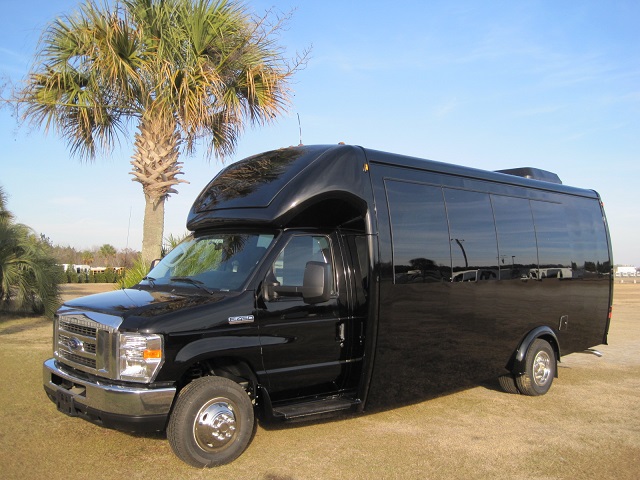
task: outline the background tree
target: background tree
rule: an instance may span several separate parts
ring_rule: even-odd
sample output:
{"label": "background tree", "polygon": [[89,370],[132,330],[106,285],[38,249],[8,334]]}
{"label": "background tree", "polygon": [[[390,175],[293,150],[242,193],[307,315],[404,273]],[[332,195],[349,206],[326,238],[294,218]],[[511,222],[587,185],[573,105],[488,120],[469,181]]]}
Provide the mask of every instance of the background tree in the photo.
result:
{"label": "background tree", "polygon": [[117,253],[116,248],[109,244],[103,244],[99,250],[99,254],[103,257],[105,266],[112,266],[112,261]]}
{"label": "background tree", "polygon": [[134,250],[129,248],[126,248],[119,251],[116,255],[115,266],[129,268],[133,265],[134,261],[140,256],[140,252]]}
{"label": "background tree", "polygon": [[62,270],[55,263],[50,251],[50,246],[40,238],[27,226],[13,222],[13,216],[6,208],[6,196],[0,187],[0,309],[8,307],[31,310],[37,313],[44,313],[51,317],[59,305],[58,286],[62,279]]}
{"label": "background tree", "polygon": [[57,19],[47,26],[42,37],[34,66],[16,96],[23,120],[54,129],[69,143],[71,151],[84,159],[94,159],[97,152],[109,152],[131,123],[137,127],[131,164],[133,180],[141,183],[145,199],[142,253],[144,263],[160,257],[164,222],[164,202],[181,181],[181,163],[177,160],[181,152],[192,153],[198,140],[206,138],[207,156],[223,157],[232,153],[246,124],[262,124],[270,122],[285,110],[289,103],[289,79],[306,61],[306,53],[289,63],[276,43],[276,35],[287,18],[270,22],[268,16],[258,19],[252,17],[240,1],[184,0],[120,0],[109,6],[88,0],[77,12]]}
{"label": "background tree", "polygon": [[86,250],[81,253],[82,263],[82,264],[87,265],[91,265],[94,261],[94,254],[90,250]]}
{"label": "background tree", "polygon": [[13,214],[6,208],[7,204],[7,198],[1,186],[0,189],[0,224],[7,224],[13,220]]}
{"label": "background tree", "polygon": [[192,232],[186,231],[180,235],[169,234],[164,240],[162,250],[162,257],[163,257],[176,247],[179,244],[190,236]]}

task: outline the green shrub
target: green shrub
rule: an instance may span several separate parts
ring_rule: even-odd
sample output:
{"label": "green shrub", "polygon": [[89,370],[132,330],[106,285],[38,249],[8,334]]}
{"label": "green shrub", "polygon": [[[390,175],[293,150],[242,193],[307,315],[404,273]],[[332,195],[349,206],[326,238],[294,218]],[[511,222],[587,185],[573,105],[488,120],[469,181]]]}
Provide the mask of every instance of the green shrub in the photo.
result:
{"label": "green shrub", "polygon": [[12,214],[4,208],[5,196],[0,187],[0,309],[30,310],[36,313],[52,316],[60,303],[58,292],[58,285],[63,279],[60,268],[51,254],[51,246],[40,238],[26,225],[14,223]]}
{"label": "green shrub", "polygon": [[112,268],[107,268],[104,273],[104,279],[103,281],[107,283],[113,283],[116,281],[116,277],[115,270]]}
{"label": "green shrub", "polygon": [[78,275],[73,266],[74,265],[69,265],[66,272],[67,283],[78,283],[79,279],[78,280]]}
{"label": "green shrub", "polygon": [[138,284],[146,276],[149,271],[149,266],[143,260],[141,256],[138,257],[131,268],[126,269],[124,275],[119,278],[117,282],[118,288],[129,288]]}

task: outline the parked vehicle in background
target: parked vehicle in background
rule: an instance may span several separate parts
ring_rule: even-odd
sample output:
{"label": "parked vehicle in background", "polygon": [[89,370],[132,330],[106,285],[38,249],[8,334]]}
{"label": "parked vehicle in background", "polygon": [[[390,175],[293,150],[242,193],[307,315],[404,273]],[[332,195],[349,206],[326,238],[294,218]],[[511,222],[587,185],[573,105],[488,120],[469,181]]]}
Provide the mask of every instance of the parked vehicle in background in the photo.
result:
{"label": "parked vehicle in background", "polygon": [[602,204],[597,192],[560,185],[555,175],[530,169],[489,172],[350,146],[297,146],[258,155],[230,165],[214,178],[196,199],[186,225],[194,234],[175,248],[136,287],[68,301],[59,311],[54,325],[54,357],[44,363],[44,388],[62,412],[123,430],[164,430],[176,455],[197,468],[225,464],[238,457],[249,444],[257,417],[265,421],[305,419],[344,411],[387,408],[417,402],[497,376],[505,391],[540,396],[550,389],[561,356],[607,342],[612,296],[612,254]]}
{"label": "parked vehicle in background", "polygon": [[634,277],[637,275],[637,271],[635,267],[625,266],[617,266],[619,267],[615,267],[615,274],[616,276],[625,277]]}

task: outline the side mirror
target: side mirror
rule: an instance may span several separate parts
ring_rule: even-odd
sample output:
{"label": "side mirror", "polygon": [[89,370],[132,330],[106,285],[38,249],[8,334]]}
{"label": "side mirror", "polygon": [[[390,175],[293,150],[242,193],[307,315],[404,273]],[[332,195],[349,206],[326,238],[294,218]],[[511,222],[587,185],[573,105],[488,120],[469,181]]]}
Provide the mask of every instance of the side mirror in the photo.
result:
{"label": "side mirror", "polygon": [[272,280],[268,278],[262,283],[262,294],[265,301],[269,302],[273,301],[277,301],[279,297],[279,293],[277,290],[280,285],[280,283],[275,280]]}
{"label": "side mirror", "polygon": [[149,271],[151,271],[156,266],[160,263],[161,259],[157,258],[157,259],[152,260]]}
{"label": "side mirror", "polygon": [[321,303],[329,300],[331,296],[331,267],[328,263],[310,261],[306,263],[303,279],[302,295],[304,302],[310,304]]}

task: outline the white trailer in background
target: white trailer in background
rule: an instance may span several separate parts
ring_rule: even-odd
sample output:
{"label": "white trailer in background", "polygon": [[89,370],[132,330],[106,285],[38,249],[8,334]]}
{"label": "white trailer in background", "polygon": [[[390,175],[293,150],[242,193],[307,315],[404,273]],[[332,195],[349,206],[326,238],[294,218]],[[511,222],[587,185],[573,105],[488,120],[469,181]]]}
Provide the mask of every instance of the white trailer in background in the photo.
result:
{"label": "white trailer in background", "polygon": [[615,275],[618,277],[633,277],[637,276],[636,267],[628,266],[617,266],[619,267],[615,267]]}

